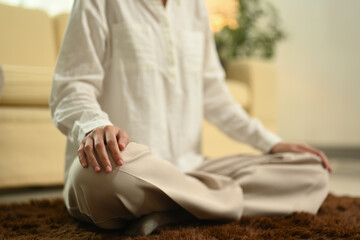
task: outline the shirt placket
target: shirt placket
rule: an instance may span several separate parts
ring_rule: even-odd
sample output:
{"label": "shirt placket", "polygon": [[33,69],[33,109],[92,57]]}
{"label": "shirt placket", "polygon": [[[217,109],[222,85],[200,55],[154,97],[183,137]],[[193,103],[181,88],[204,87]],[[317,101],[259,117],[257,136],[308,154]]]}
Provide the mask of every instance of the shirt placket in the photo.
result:
{"label": "shirt placket", "polygon": [[167,10],[163,5],[161,0],[153,0],[152,2],[156,11],[157,16],[159,17],[160,27],[163,34],[163,35],[165,46],[163,50],[163,51],[165,51],[166,60],[165,58],[167,76],[165,77],[172,83],[176,83],[177,75],[177,71],[176,64],[177,66],[176,50],[175,43],[174,41],[170,23],[167,13]]}
{"label": "shirt placket", "polygon": [[179,88],[180,84],[180,79],[179,75],[177,55],[176,48],[173,31],[169,15],[170,14],[171,6],[170,0],[168,0],[166,8],[163,5],[161,0],[151,0],[153,6],[154,12],[159,22],[159,26],[162,34],[164,45],[162,49],[160,49],[164,54],[164,58],[162,62],[164,63],[165,75],[163,79],[172,85],[169,89],[170,91],[167,100],[167,105],[170,106],[167,110],[167,123],[169,134],[168,151],[171,152],[172,158],[177,158],[180,147],[180,144],[178,140],[179,135],[178,130],[181,129],[180,123],[179,119],[177,115],[180,104],[180,98],[175,96],[181,92]]}

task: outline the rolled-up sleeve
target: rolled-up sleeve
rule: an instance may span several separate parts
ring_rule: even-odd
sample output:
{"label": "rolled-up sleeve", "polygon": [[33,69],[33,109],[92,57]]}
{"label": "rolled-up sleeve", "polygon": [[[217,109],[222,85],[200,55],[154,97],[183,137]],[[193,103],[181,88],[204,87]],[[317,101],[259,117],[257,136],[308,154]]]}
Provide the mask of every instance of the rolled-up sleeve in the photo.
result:
{"label": "rolled-up sleeve", "polygon": [[99,5],[103,1],[81,0],[75,0],[67,28],[54,72],[51,94],[49,103],[54,124],[55,124],[60,131],[67,135],[68,139],[75,144],[79,144],[87,132],[97,127],[112,124],[107,114],[103,112],[97,100],[102,93],[102,88],[104,77],[104,73],[103,62],[107,45],[108,31],[104,10],[104,6]]}
{"label": "rolled-up sleeve", "polygon": [[205,35],[204,62],[203,71],[203,103],[205,118],[216,126],[222,131],[235,140],[247,143],[264,152],[269,152],[273,146],[282,140],[278,136],[266,130],[258,119],[250,117],[242,107],[234,101],[225,83],[225,74],[218,57],[212,31],[208,19],[208,14],[203,14],[207,17],[204,20],[206,26]]}

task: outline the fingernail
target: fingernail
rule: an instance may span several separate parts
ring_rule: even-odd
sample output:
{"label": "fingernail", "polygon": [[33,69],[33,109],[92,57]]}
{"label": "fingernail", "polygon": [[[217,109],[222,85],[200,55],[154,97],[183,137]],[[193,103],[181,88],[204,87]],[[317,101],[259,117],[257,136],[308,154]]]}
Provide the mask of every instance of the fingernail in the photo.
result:
{"label": "fingernail", "polygon": [[106,166],[105,168],[108,173],[111,172],[111,167],[110,166]]}
{"label": "fingernail", "polygon": [[125,144],[121,141],[120,140],[120,144],[121,148],[120,146],[121,150],[122,152],[125,148]]}
{"label": "fingernail", "polygon": [[100,171],[101,170],[99,166],[96,166],[95,169],[95,171]]}

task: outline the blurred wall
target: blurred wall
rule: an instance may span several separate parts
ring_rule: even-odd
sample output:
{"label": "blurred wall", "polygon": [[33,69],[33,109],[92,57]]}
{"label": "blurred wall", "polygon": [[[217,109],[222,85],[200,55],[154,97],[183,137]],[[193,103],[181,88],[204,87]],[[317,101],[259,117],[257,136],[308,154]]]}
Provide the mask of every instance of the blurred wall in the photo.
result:
{"label": "blurred wall", "polygon": [[280,44],[275,61],[278,75],[279,110],[278,108],[279,134],[285,139],[295,141],[302,141],[321,146],[360,147],[360,1],[356,0],[271,0],[279,10],[285,28],[288,34],[288,39]]}

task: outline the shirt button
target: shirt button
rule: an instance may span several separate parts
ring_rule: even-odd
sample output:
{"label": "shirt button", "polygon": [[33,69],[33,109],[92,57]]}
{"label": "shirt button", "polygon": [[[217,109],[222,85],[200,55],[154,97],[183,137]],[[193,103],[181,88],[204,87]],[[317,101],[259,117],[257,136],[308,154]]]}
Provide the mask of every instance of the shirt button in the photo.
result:
{"label": "shirt button", "polygon": [[168,60],[169,65],[174,66],[175,63],[173,58],[171,57],[169,57]]}

